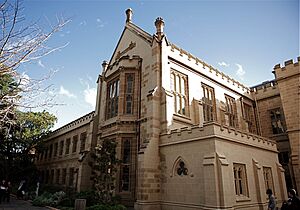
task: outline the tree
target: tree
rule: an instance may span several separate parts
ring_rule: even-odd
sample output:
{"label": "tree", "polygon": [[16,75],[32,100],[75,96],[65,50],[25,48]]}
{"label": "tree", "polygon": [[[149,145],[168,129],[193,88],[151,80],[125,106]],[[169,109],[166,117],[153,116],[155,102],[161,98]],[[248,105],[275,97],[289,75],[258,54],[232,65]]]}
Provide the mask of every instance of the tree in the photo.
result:
{"label": "tree", "polygon": [[0,133],[0,167],[1,175],[13,179],[19,177],[22,173],[24,176],[28,173],[33,171],[34,166],[33,162],[35,150],[42,150],[43,138],[49,133],[51,128],[53,127],[56,120],[55,116],[45,111],[39,112],[24,112],[16,111],[15,120],[14,124],[10,123],[6,123],[1,126]]}
{"label": "tree", "polygon": [[[52,74],[51,72],[43,78],[35,79],[30,79],[28,76],[17,71],[20,65],[40,58],[64,46],[53,48],[47,46],[46,44],[47,40],[64,27],[70,20],[65,20],[62,18],[57,18],[57,24],[50,26],[50,30],[44,31],[37,23],[27,24],[29,25],[23,24],[25,20],[21,13],[22,9],[21,4],[19,0],[12,1],[4,0],[0,5],[0,25],[1,29],[0,36],[0,82],[5,82],[4,86],[0,85],[0,124],[9,120],[11,121],[15,118],[10,118],[10,115],[15,113],[16,107],[20,108],[33,108],[56,104],[52,101],[53,97],[44,97],[42,101],[41,100],[37,101],[36,98],[41,94],[46,94],[48,87],[43,87],[42,85],[43,81],[47,80]],[[10,83],[12,79],[13,85]]]}
{"label": "tree", "polygon": [[91,155],[95,162],[91,163],[93,173],[92,178],[94,182],[95,192],[96,190],[96,195],[100,201],[105,204],[112,204],[113,202],[115,186],[115,178],[117,170],[117,167],[120,161],[116,158],[116,141],[109,139],[104,139],[101,143],[95,147],[95,152]]}

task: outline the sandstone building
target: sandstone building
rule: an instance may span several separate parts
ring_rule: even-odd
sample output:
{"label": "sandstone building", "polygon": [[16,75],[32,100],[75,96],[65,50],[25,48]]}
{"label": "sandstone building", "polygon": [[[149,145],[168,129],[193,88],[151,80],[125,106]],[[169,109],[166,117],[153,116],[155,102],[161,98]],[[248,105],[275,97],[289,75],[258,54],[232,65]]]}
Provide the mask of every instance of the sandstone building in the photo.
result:
{"label": "sandstone building", "polygon": [[276,196],[279,206],[282,200],[287,198],[286,185],[300,188],[299,183],[299,64],[291,61],[286,62],[284,67],[276,65],[274,69],[275,80],[249,88],[170,42],[164,33],[164,21],[160,17],[155,20],[156,33],[152,35],[144,31],[132,22],[132,11],[128,8],[125,27],[112,56],[109,62],[103,62],[103,69],[98,79],[97,102],[95,111],[74,121],[53,132],[45,141],[48,150],[41,154],[36,162],[44,178],[44,183],[68,186],[79,191],[89,189],[93,185],[89,179],[91,172],[88,166],[89,156],[95,145],[105,138],[117,142],[117,156],[122,162],[117,173],[116,194],[120,195],[123,203],[142,210],[224,209],[266,209],[266,189],[271,188]]}

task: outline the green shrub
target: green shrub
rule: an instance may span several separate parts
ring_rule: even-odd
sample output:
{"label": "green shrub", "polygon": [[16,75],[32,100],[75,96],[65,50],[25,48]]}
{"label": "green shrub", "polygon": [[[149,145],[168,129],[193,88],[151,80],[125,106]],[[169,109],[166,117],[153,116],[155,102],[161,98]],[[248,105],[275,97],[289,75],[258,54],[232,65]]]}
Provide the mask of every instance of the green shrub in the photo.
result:
{"label": "green shrub", "polygon": [[99,203],[98,199],[96,197],[95,191],[89,190],[88,191],[84,191],[77,193],[76,198],[77,199],[86,199],[86,205],[87,207],[95,205]]}
{"label": "green shrub", "polygon": [[108,205],[98,204],[100,205],[95,205],[87,208],[86,210],[126,210],[126,207],[122,205]]}
{"label": "green shrub", "polygon": [[67,207],[74,207],[75,200],[74,198],[66,197],[62,199],[58,204],[58,206]]}
{"label": "green shrub", "polygon": [[40,196],[36,197],[32,202],[33,205],[36,206],[57,206],[62,200],[65,196],[65,193],[62,191],[58,191],[60,192],[55,192],[54,194],[48,193],[50,192],[45,192]]}

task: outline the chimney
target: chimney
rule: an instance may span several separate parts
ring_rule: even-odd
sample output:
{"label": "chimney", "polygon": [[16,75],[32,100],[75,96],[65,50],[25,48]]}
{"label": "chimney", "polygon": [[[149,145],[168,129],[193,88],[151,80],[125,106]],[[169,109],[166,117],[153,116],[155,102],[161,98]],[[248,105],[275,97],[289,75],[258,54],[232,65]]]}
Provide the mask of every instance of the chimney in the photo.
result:
{"label": "chimney", "polygon": [[133,12],[131,8],[128,8],[126,11],[126,23],[133,21],[132,20],[132,18]]}
{"label": "chimney", "polygon": [[155,22],[156,32],[157,35],[159,40],[161,40],[162,36],[164,35],[163,31],[164,27],[164,22],[162,18],[160,17],[158,17]]}
{"label": "chimney", "polygon": [[103,73],[104,72],[106,71],[108,66],[108,62],[104,60],[102,64]]}

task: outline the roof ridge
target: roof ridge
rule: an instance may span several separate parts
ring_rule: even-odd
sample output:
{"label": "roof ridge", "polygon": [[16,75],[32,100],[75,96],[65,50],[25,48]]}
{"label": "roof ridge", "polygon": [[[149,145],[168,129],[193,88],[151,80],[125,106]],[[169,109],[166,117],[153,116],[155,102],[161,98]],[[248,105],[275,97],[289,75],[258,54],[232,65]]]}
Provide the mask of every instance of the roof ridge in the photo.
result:
{"label": "roof ridge", "polygon": [[146,31],[142,29],[142,28],[131,22],[128,22],[125,27],[129,28],[127,29],[132,29],[140,35],[142,35],[147,41],[151,42],[152,40],[152,35]]}

